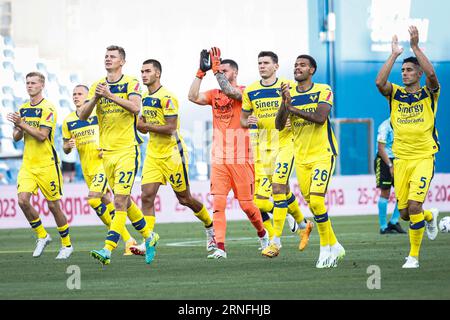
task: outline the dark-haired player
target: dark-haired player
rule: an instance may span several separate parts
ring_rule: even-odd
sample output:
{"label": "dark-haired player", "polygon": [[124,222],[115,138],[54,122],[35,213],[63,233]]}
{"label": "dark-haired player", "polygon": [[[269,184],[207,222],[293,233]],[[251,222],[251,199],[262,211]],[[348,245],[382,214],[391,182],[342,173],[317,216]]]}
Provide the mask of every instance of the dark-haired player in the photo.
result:
{"label": "dark-haired player", "polygon": [[[141,181],[142,199],[142,209],[152,231],[155,223],[154,208],[154,201],[160,186],[165,185],[169,182],[180,204],[189,207],[197,218],[204,223],[207,239],[207,250],[212,251],[215,247],[214,232],[210,215],[205,206],[191,195],[190,191],[188,173],[188,155],[187,148],[179,131],[180,123],[178,115],[179,106],[177,97],[161,84],[162,67],[159,61],[152,59],[144,61],[141,70],[142,83],[149,89],[142,97],[142,114],[138,122],[138,130],[142,133],[151,135],[147,146]],[[134,254],[143,255],[148,248],[142,245],[130,248]],[[146,263],[151,262],[147,254]]]}
{"label": "dark-haired player", "polygon": [[[394,187],[398,202],[398,206],[402,219],[410,222],[409,234],[410,242],[410,252],[402,268],[419,268],[419,253],[424,231],[426,226],[428,237],[433,241],[436,237],[438,232],[437,225],[438,209],[423,210],[423,206],[434,172],[435,153],[439,151],[439,144],[435,121],[440,90],[440,86],[434,68],[419,46],[419,32],[415,26],[411,26],[409,30],[410,36],[410,45],[415,57],[410,57],[404,60],[402,66],[402,75],[403,87],[387,81],[393,66],[397,58],[403,53],[403,48],[399,47],[397,35],[393,37],[392,46],[392,53],[378,74],[376,84],[380,93],[388,99],[390,108],[390,120],[394,133],[393,151],[395,155],[394,166]],[[420,80],[424,72],[426,77],[426,85],[421,87]]]}
{"label": "dark-haired player", "polygon": [[[227,258],[227,253],[225,248],[226,228],[226,220],[225,211],[227,203],[227,196],[232,189],[241,207],[256,230],[263,247],[267,246],[269,242],[269,236],[263,225],[260,212],[253,201],[254,185],[254,169],[250,153],[251,147],[247,129],[241,128],[240,121],[243,88],[237,84],[238,66],[236,62],[230,59],[221,60],[219,48],[213,47],[210,52],[211,64],[208,63],[208,53],[205,49],[201,52],[200,67],[189,91],[189,100],[199,105],[212,105],[213,125],[214,129],[212,151],[211,178],[211,193],[213,197],[213,212],[214,227],[217,244],[217,248],[212,254],[208,255],[208,259],[216,259]],[[202,79],[210,68],[212,70],[218,82],[220,89],[215,89],[200,93]]]}
{"label": "dark-haired player", "polygon": [[[78,150],[83,175],[86,183],[89,189],[88,202],[101,220],[109,230],[115,211],[114,205],[111,201],[108,189],[107,179],[103,165],[102,156],[102,152],[99,148],[99,136],[98,119],[96,115],[91,116],[86,120],[81,120],[78,116],[77,111],[86,101],[89,90],[88,86],[78,85],[73,90],[72,97],[76,110],[68,115],[63,121],[62,132],[64,142],[63,149],[66,154],[70,153],[74,148]],[[130,246],[136,245],[136,241],[133,239],[125,226],[121,235],[122,239],[125,243],[125,251],[124,255],[131,255]]]}
{"label": "dark-haired player", "polygon": [[[302,250],[307,246],[313,223],[305,220],[294,194],[290,191],[288,182],[294,163],[294,145],[292,131],[288,128],[278,131],[275,126],[275,120],[282,101],[281,92],[281,83],[288,81],[277,77],[278,63],[278,56],[272,51],[263,51],[258,54],[258,69],[261,79],[253,83],[246,88],[242,96],[242,104],[241,125],[245,127],[256,126],[258,131],[258,151],[255,166],[255,173],[257,184],[255,201],[261,212],[269,212],[273,209],[273,224],[274,233],[270,245],[262,250],[262,255],[269,257],[275,257],[279,255],[281,244],[281,237],[288,210],[294,218],[298,226],[301,239],[298,249]],[[273,204],[269,199],[272,194]]]}
{"label": "dark-haired player", "polygon": [[302,195],[308,204],[315,219],[320,238],[320,252],[316,267],[321,268],[336,267],[339,259],[343,258],[346,252],[335,236],[325,203],[325,197],[327,189],[335,168],[335,161],[338,154],[338,146],[330,123],[329,114],[333,105],[333,92],[328,84],[314,83],[312,79],[317,69],[317,64],[314,58],[308,55],[301,55],[296,58],[294,69],[294,76],[297,83],[289,89],[289,83],[282,83],[283,104],[279,110],[276,121],[277,130],[285,130],[286,122],[289,116],[294,137],[295,155],[295,163],[297,176]]}
{"label": "dark-haired player", "polygon": [[158,236],[151,232],[140,209],[131,199],[130,195],[140,162],[140,156],[139,145],[143,142],[137,131],[137,117],[141,108],[141,95],[139,81],[135,78],[121,73],[126,60],[125,50],[118,46],[108,46],[104,58],[104,65],[108,76],[99,80],[92,85],[88,95],[88,99],[78,111],[79,119],[87,120],[95,108],[99,126],[99,135],[100,147],[103,151],[103,163],[108,182],[114,193],[114,204],[116,211],[106,238],[104,248],[91,251],[91,255],[103,264],[109,264],[112,250],[116,248],[125,224],[127,216],[135,227],[151,246],[155,246]]}

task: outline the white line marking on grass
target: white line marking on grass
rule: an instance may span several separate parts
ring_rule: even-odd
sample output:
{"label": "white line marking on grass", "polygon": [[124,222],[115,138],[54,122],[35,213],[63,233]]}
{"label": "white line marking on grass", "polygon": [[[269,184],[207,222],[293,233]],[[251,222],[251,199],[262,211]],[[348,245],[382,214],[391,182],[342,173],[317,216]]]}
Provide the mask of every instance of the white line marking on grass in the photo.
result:
{"label": "white line marking on grass", "polygon": [[0,251],[0,254],[4,254],[19,253],[33,253],[33,251]]}
{"label": "white line marking on grass", "polygon": [[[198,246],[203,246],[205,242],[205,240],[194,240],[192,241],[175,242],[164,244],[167,246],[181,247]],[[250,242],[248,241],[254,242],[257,244],[259,241],[259,239],[255,237],[241,237],[239,238],[227,238],[226,241],[229,242]],[[290,235],[292,236],[286,236],[282,238],[288,238],[297,237],[294,235]]]}

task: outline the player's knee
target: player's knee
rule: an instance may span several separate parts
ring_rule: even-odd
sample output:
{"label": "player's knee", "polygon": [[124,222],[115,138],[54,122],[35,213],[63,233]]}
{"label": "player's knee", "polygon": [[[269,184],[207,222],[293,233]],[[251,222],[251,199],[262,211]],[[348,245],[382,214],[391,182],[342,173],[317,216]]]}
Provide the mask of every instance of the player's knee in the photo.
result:
{"label": "player's knee", "polygon": [[101,199],[102,203],[103,203],[107,204],[111,202],[111,198],[110,198],[109,194],[106,193],[102,195]]}
{"label": "player's knee", "polygon": [[191,197],[185,196],[177,196],[177,198],[180,204],[184,206],[188,206],[191,205],[192,200]]}
{"label": "player's knee", "polygon": [[143,205],[153,205],[156,196],[157,195],[149,192],[142,192],[141,196],[141,200]]}
{"label": "player's knee", "polygon": [[103,194],[102,193],[94,192],[89,192],[88,196],[88,200],[91,199],[98,199],[102,198]]}
{"label": "player's knee", "polygon": [[49,210],[53,213],[58,211],[60,208],[59,201],[48,201],[48,206]]}
{"label": "player's knee", "polygon": [[311,196],[309,204],[309,206],[312,212],[317,215],[318,214],[323,214],[327,212],[327,210],[325,204],[325,198],[323,197],[315,196]]}
{"label": "player's knee", "polygon": [[116,195],[115,199],[114,200],[114,205],[116,209],[116,211],[127,211],[127,209],[131,204],[130,197],[128,196]]}
{"label": "player's knee", "polygon": [[399,210],[400,212],[401,219],[405,221],[409,221],[410,220],[409,215],[408,208]]}
{"label": "player's knee", "polygon": [[226,206],[227,202],[227,200],[226,196],[217,196],[217,195],[213,197],[213,203],[214,211],[218,210],[221,211],[225,211]]}
{"label": "player's knee", "polygon": [[246,213],[251,213],[259,211],[259,210],[253,202],[254,201],[245,201],[241,200],[240,199],[239,204],[242,210]]}
{"label": "player's knee", "polygon": [[18,200],[19,207],[24,211],[27,209],[31,206],[30,201],[30,199],[28,197],[19,195]]}
{"label": "player's knee", "polygon": [[273,195],[274,194],[286,194],[286,185],[278,184],[274,184],[276,183],[272,184]]}
{"label": "player's knee", "polygon": [[408,211],[409,215],[413,215],[422,213],[423,209],[422,208],[422,204],[417,202],[410,202],[408,206]]}

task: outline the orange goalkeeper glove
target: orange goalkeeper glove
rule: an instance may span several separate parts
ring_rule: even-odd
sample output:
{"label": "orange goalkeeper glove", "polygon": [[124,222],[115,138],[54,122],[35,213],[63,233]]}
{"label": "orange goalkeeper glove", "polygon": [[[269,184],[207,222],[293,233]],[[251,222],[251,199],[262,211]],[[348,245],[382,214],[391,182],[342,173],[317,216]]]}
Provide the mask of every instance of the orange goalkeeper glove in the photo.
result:
{"label": "orange goalkeeper glove", "polygon": [[211,69],[210,56],[209,52],[205,49],[203,49],[200,54],[200,61],[199,68],[196,75],[197,78],[201,79],[205,76],[207,71]]}
{"label": "orange goalkeeper glove", "polygon": [[210,52],[211,68],[214,74],[221,72],[220,69],[221,59],[220,57],[221,53],[219,48],[215,47],[213,47]]}

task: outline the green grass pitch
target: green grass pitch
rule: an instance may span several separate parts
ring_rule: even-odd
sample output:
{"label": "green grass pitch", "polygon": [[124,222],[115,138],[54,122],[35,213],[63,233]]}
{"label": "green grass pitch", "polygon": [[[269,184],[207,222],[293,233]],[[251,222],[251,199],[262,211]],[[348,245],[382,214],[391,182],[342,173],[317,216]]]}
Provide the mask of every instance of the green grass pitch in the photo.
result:
{"label": "green grass pitch", "polygon": [[[61,242],[55,229],[48,229],[53,240],[40,258],[31,258],[34,247],[33,231],[25,229],[15,230],[0,230],[0,299],[193,299],[210,300],[215,299],[250,300],[363,299],[450,299],[450,234],[440,233],[435,241],[430,241],[425,234],[422,245],[419,269],[409,270],[401,268],[409,249],[408,235],[379,235],[376,216],[357,216],[353,217],[336,217],[332,219],[336,235],[347,251],[345,259],[334,269],[316,269],[315,264],[319,250],[317,229],[313,231],[308,248],[303,252],[297,251],[298,239],[286,229],[280,256],[272,259],[262,257],[258,249],[259,244],[253,229],[248,221],[228,222],[227,241],[228,260],[206,260],[205,235],[200,223],[157,224],[156,230],[161,236],[155,260],[151,265],[146,265],[142,257],[123,256],[123,242],[113,254],[110,266],[103,267],[89,256],[89,250],[101,248],[107,231],[101,227],[71,227],[71,236],[75,251],[68,261],[54,260]],[[67,281],[71,274],[66,273],[70,265],[79,266],[82,288],[70,290],[67,286]],[[368,289],[372,272],[368,273],[368,266],[379,266],[381,289]],[[133,229],[133,236],[138,237]]]}

